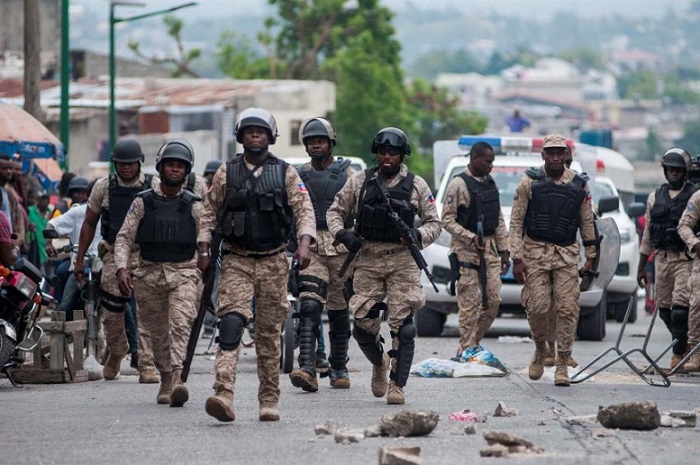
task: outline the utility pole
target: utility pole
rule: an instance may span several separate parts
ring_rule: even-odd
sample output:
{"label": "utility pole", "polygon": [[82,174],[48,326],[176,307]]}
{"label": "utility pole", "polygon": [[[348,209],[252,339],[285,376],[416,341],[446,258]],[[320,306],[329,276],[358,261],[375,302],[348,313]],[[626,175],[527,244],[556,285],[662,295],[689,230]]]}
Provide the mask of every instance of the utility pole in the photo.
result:
{"label": "utility pole", "polygon": [[39,120],[43,120],[40,99],[41,65],[40,59],[41,43],[40,16],[40,0],[24,0],[24,7],[24,109],[29,113]]}

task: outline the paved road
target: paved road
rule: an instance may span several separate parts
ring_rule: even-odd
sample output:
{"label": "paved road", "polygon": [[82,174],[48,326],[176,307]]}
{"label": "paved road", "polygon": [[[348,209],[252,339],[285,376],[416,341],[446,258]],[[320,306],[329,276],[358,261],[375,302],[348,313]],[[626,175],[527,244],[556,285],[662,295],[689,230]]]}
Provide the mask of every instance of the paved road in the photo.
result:
{"label": "paved road", "polygon": [[[140,385],[126,361],[120,380],[57,385],[28,385],[19,390],[0,378],[0,422],[2,445],[0,464],[219,464],[377,464],[378,450],[385,445],[420,445],[424,464],[491,463],[495,460],[506,460],[510,463],[565,464],[696,464],[700,448],[698,428],[662,428],[652,431],[615,431],[608,437],[593,437],[598,426],[568,426],[566,417],[596,414],[599,405],[648,400],[656,402],[660,410],[690,410],[700,407],[700,376],[676,376],[670,388],[649,387],[620,362],[594,380],[568,388],[554,387],[551,373],[535,383],[527,378],[527,365],[535,345],[517,342],[518,337],[506,339],[488,338],[484,344],[508,366],[512,373],[505,378],[435,379],[411,378],[407,387],[408,403],[403,407],[385,405],[384,399],[373,399],[369,387],[370,367],[353,343],[350,356],[352,389],[343,391],[332,390],[323,379],[319,393],[304,393],[292,387],[286,375],[282,375],[281,422],[264,424],[257,420],[257,382],[253,349],[245,349],[241,359],[235,406],[237,421],[222,425],[204,413],[204,403],[211,390],[213,361],[206,355],[197,356],[188,385],[192,398],[184,408],[176,409],[155,404],[157,385]],[[375,425],[382,415],[403,409],[429,409],[440,413],[439,427],[427,438],[369,438],[352,445],[337,445],[331,437],[316,438],[313,426],[330,420],[355,429]],[[507,459],[479,458],[479,450],[487,446],[482,434],[486,431],[505,431],[527,439],[545,451],[539,456],[512,456]],[[449,358],[456,348],[456,329],[448,327],[443,337],[418,339],[416,362],[430,357]],[[585,364],[613,343],[620,325],[610,321],[605,342],[575,342],[574,357]],[[490,415],[474,435],[464,435],[464,423],[447,420],[450,413],[464,409]],[[638,322],[627,327],[623,348],[640,347],[649,319],[643,315]],[[527,334],[525,320],[498,319],[491,334]],[[491,416],[500,400],[519,411],[519,416],[504,418]],[[657,354],[669,338],[661,326],[653,335],[650,351]]]}

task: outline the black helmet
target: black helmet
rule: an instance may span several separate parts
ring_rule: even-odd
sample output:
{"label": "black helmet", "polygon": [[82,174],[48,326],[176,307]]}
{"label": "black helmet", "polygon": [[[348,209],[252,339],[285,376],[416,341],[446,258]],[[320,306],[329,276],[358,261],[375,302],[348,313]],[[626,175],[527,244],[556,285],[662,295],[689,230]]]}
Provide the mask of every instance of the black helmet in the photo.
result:
{"label": "black helmet", "polygon": [[272,114],[268,111],[264,109],[255,107],[251,107],[244,110],[240,113],[239,118],[235,126],[234,131],[237,143],[243,143],[243,130],[247,127],[254,126],[261,127],[267,130],[268,134],[268,142],[271,146],[274,144],[278,135],[276,121]]}
{"label": "black helmet", "polygon": [[371,153],[377,154],[380,147],[388,145],[394,147],[402,148],[402,156],[411,154],[411,149],[406,134],[400,129],[393,127],[387,127],[380,130],[375,136],[372,142]]}
{"label": "black helmet", "polygon": [[326,119],[321,117],[314,117],[303,122],[299,130],[299,140],[305,145],[308,138],[313,137],[327,137],[331,142],[332,147],[336,145],[336,133],[334,128],[330,122]]}
{"label": "black helmet", "polygon": [[223,162],[224,161],[218,160],[211,160],[206,163],[203,175],[211,174],[215,173]]}
{"label": "black helmet", "polygon": [[73,190],[88,190],[89,181],[85,178],[80,176],[76,176],[70,180],[67,190],[67,194],[69,197]]}
{"label": "black helmet", "polygon": [[674,147],[667,150],[663,155],[661,163],[662,167],[674,167],[686,169],[686,173],[690,171],[691,165],[691,159],[690,155],[685,149]]}
{"label": "black helmet", "polygon": [[122,139],[117,141],[114,147],[110,158],[112,162],[124,163],[143,162],[145,158],[140,145],[135,139]]}
{"label": "black helmet", "polygon": [[156,157],[156,171],[160,172],[163,161],[167,159],[174,159],[182,161],[187,165],[186,174],[190,174],[194,160],[194,150],[190,143],[187,140],[178,138],[170,140],[163,145],[159,150]]}

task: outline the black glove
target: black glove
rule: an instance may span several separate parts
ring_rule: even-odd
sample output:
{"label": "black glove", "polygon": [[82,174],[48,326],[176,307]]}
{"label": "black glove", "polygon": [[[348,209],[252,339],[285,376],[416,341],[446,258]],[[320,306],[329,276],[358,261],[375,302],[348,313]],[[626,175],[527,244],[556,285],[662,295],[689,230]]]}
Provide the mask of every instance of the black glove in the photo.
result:
{"label": "black glove", "polygon": [[359,235],[355,231],[348,229],[341,229],[336,235],[336,239],[342,243],[348,250],[350,252],[354,253],[359,251],[362,245],[362,241]]}
{"label": "black glove", "polygon": [[417,228],[411,228],[411,234],[414,236],[419,247],[420,249],[422,242],[422,236],[420,232]]}

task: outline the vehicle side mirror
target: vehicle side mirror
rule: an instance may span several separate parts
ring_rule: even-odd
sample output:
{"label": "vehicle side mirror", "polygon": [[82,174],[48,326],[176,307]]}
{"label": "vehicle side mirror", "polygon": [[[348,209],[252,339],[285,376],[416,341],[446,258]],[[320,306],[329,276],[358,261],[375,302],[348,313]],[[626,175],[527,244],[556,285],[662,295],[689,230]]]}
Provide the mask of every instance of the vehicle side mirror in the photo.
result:
{"label": "vehicle side mirror", "polygon": [[598,213],[602,215],[602,214],[618,210],[619,208],[619,197],[615,196],[604,196],[599,199],[598,206]]}
{"label": "vehicle side mirror", "polygon": [[44,229],[42,232],[43,237],[46,239],[54,239],[59,238],[59,235],[55,229],[54,229],[48,228],[50,229]]}
{"label": "vehicle side mirror", "polygon": [[632,218],[636,218],[640,217],[644,215],[646,211],[646,207],[644,203],[638,202],[633,202],[628,206],[627,210],[628,216]]}

